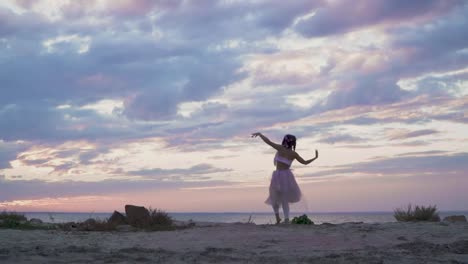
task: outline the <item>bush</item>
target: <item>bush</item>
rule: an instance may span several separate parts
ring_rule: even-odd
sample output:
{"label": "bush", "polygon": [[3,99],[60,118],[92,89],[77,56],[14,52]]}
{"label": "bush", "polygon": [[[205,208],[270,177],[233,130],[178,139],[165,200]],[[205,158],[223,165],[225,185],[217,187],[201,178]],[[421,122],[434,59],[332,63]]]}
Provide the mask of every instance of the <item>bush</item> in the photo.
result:
{"label": "bush", "polygon": [[28,222],[26,217],[22,214],[14,212],[9,212],[3,211],[0,215],[0,228],[15,229],[33,229],[37,228],[35,227]]}
{"label": "bush", "polygon": [[19,228],[21,224],[22,221],[27,221],[27,219],[24,215],[16,213],[17,212],[10,212],[2,211],[4,212],[0,213],[0,227],[5,228]]}
{"label": "bush", "polygon": [[394,216],[396,220],[400,222],[417,221],[430,221],[435,222],[440,221],[440,218],[438,214],[436,206],[427,206],[429,207],[421,206],[415,206],[413,210],[413,208],[411,204],[409,204],[406,210],[398,208],[394,210]]}
{"label": "bush", "polygon": [[173,224],[173,219],[165,212],[161,210],[149,208],[150,220],[150,226],[172,226]]}
{"label": "bush", "polygon": [[18,222],[23,221],[27,221],[27,218],[22,214],[21,214],[14,212],[10,212],[2,211],[4,212],[0,213],[0,220],[10,220]]}
{"label": "bush", "polygon": [[301,224],[310,225],[314,223],[310,220],[306,214],[303,215],[298,217],[294,217],[292,220],[292,224]]}

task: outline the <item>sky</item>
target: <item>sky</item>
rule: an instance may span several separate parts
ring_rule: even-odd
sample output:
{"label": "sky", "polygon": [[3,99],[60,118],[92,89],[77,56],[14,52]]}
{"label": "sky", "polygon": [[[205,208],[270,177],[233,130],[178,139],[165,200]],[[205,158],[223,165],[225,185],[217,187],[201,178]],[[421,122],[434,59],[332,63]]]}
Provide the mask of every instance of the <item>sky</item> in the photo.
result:
{"label": "sky", "polygon": [[320,157],[308,166],[296,162],[292,165],[304,199],[291,210],[316,212],[357,211],[389,211],[408,205],[437,205],[439,210],[468,210],[468,26],[468,1],[458,0],[306,0],[284,1],[236,0],[2,0],[0,9],[0,210],[24,211],[107,212],[122,210],[125,204],[134,204],[176,212],[268,212],[272,209],[265,204],[275,151],[259,139],[249,137],[252,132],[260,132],[279,144],[285,134],[297,135],[297,152],[306,159],[313,158],[317,148]]}

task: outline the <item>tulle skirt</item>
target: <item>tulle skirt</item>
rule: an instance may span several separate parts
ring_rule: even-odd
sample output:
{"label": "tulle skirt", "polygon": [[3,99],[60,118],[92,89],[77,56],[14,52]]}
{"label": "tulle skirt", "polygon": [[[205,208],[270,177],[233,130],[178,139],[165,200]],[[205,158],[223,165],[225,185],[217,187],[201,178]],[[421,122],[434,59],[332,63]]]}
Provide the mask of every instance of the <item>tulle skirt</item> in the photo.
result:
{"label": "tulle skirt", "polygon": [[287,202],[292,203],[299,202],[301,198],[301,192],[299,187],[291,170],[287,169],[288,170],[276,170],[273,172],[269,189],[269,196],[265,202],[266,203],[272,205],[282,204],[282,202]]}

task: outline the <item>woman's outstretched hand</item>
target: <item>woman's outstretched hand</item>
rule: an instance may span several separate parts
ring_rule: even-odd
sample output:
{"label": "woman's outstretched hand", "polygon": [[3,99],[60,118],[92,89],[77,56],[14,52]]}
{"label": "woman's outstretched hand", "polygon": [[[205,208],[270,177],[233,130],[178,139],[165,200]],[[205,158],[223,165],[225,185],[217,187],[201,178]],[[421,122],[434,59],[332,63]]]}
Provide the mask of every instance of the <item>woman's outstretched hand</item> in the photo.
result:
{"label": "woman's outstretched hand", "polygon": [[252,133],[251,136],[252,138],[256,138],[256,137],[261,135],[261,133],[259,132],[255,132],[257,133]]}

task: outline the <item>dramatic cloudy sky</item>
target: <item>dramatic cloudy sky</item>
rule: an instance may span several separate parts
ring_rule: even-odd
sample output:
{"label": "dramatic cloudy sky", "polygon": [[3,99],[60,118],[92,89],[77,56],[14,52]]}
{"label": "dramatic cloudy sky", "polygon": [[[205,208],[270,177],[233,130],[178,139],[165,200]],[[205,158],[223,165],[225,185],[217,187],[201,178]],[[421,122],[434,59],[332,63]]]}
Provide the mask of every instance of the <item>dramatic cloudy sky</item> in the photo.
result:
{"label": "dramatic cloudy sky", "polygon": [[123,208],[124,203],[134,203],[174,211],[271,211],[265,204],[274,151],[258,139],[250,139],[250,133],[260,131],[278,143],[286,132],[298,136],[297,151],[305,158],[312,158],[316,148],[320,153],[319,159],[310,165],[292,164],[305,198],[294,210],[327,211],[389,211],[407,204],[437,205],[442,210],[468,210],[468,1],[458,0],[298,0],[292,1],[218,0],[2,0],[0,8],[0,209],[23,211],[110,211]]}

